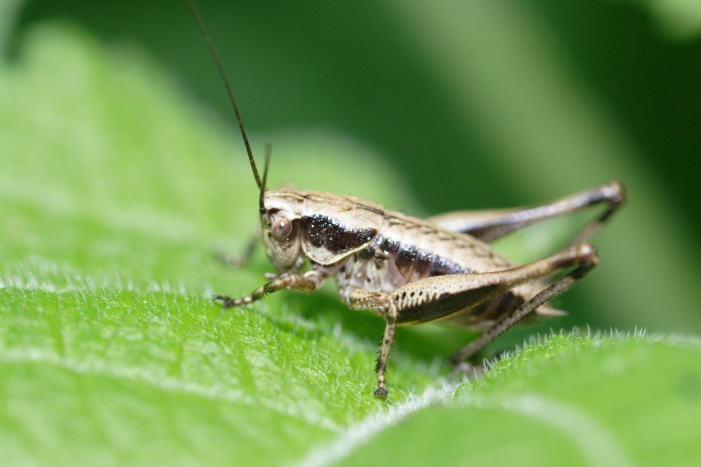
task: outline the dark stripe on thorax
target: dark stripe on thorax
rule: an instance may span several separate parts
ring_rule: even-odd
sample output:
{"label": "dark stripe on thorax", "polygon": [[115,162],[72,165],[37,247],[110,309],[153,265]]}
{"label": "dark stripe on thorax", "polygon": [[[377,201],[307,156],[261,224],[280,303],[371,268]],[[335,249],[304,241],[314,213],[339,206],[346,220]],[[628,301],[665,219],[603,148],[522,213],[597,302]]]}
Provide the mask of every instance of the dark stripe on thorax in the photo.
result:
{"label": "dark stripe on thorax", "polygon": [[318,248],[323,248],[335,254],[339,254],[356,249],[371,241],[377,232],[375,229],[348,229],[335,219],[326,216],[318,215],[306,216],[301,217],[301,224],[305,241]]}

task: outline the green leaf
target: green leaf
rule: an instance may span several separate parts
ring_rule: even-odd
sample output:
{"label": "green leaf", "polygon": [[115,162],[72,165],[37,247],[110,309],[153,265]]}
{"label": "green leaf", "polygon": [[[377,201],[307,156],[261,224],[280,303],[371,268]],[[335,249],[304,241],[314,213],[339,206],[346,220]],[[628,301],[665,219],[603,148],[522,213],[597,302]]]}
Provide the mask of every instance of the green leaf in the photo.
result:
{"label": "green leaf", "polygon": [[407,414],[401,423],[396,423],[353,451],[344,464],[360,465],[363,459],[372,459],[380,465],[388,463],[399,465],[633,465],[697,465],[701,451],[698,446],[698,421],[701,416],[701,371],[698,362],[701,357],[701,345],[691,340],[637,336],[597,336],[577,337],[560,335],[526,348],[518,354],[501,360],[481,381],[461,386],[455,396],[445,404]]}
{"label": "green leaf", "polygon": [[[655,465],[669,459],[689,464],[701,458],[689,421],[699,419],[701,375],[698,368],[699,343],[666,338],[557,336],[500,360],[482,381],[460,385],[455,398],[442,359],[466,340],[464,333],[430,327],[400,330],[390,365],[390,400],[385,404],[374,399],[374,358],[383,327],[381,318],[344,309],[330,287],[309,297],[280,293],[244,310],[223,310],[209,299],[214,292],[240,296],[260,285],[269,266],[260,252],[245,270],[228,271],[213,258],[212,251],[240,252],[256,226],[257,191],[236,132],[184,96],[174,79],[136,49],[107,49],[82,32],[63,26],[44,26],[28,36],[16,63],[3,63],[0,72],[0,259],[0,450],[7,465],[237,464],[325,463],[345,458],[348,463],[367,463],[368,458],[413,464],[543,460],[560,464],[572,458],[595,462],[603,456]],[[399,209],[415,206],[396,176],[365,147],[338,134],[299,131],[254,138],[254,152],[262,154],[262,141],[274,142],[270,185],[293,181],[301,187],[361,195]]]}

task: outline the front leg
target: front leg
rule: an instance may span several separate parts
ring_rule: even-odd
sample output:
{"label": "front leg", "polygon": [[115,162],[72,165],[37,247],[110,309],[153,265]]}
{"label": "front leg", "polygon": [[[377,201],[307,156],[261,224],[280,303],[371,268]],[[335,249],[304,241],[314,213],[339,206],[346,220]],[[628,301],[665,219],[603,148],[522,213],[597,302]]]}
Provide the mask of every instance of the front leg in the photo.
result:
{"label": "front leg", "polygon": [[227,296],[221,295],[216,295],[214,299],[221,302],[224,308],[238,307],[249,304],[263,297],[268,294],[281,290],[286,289],[294,290],[303,293],[309,293],[318,289],[325,281],[328,277],[328,274],[315,270],[311,270],[302,275],[291,273],[282,275],[253,291],[251,294],[240,299],[233,299]]}
{"label": "front leg", "polygon": [[260,229],[257,229],[251,236],[246,244],[244,251],[238,255],[234,255],[219,251],[215,251],[214,254],[215,258],[224,265],[232,269],[237,269],[249,263],[255,251],[256,246],[260,241]]}

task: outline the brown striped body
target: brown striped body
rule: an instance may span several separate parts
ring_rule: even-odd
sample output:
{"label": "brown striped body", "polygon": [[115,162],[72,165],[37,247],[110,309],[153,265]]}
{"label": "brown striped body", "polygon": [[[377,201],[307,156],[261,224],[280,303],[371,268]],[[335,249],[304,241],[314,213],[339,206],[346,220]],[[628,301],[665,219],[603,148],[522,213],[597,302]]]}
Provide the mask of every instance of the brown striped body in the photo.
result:
{"label": "brown striped body", "polygon": [[[356,289],[389,293],[406,284],[429,277],[456,274],[491,272],[513,268],[514,264],[494,251],[488,244],[468,235],[443,229],[421,219],[386,210],[377,204],[357,198],[310,191],[267,191],[264,200],[268,216],[283,215],[293,223],[293,245],[282,242],[265,230],[273,222],[269,219],[264,221],[263,226],[268,254],[281,273],[297,271],[308,258],[310,266],[335,280],[342,300],[350,306],[350,294]],[[400,311],[397,320],[398,324],[415,324],[438,319],[448,319],[452,323],[481,330],[488,328],[536,294],[543,286],[537,282],[524,284],[476,306],[466,303],[464,307],[453,310],[439,309],[435,313]],[[554,314],[548,309],[541,306],[542,314],[549,315]],[[286,258],[286,264],[280,264],[280,258]]]}

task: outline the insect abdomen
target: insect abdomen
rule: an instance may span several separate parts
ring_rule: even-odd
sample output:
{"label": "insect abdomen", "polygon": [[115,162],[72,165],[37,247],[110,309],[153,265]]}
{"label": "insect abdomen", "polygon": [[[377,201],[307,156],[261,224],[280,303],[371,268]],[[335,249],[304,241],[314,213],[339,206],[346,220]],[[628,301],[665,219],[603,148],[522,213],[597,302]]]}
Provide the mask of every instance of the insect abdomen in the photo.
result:
{"label": "insect abdomen", "polygon": [[[336,279],[341,297],[348,303],[348,298],[352,290],[359,289],[389,293],[408,283],[429,277],[477,272],[486,272],[513,267],[512,263],[497,254],[483,243],[466,235],[442,230],[404,215],[399,218],[388,212],[381,233],[375,236],[367,246],[342,261]],[[443,303],[437,313],[462,326],[478,329],[484,328],[519,306],[530,293],[530,286],[524,285],[502,294],[482,304],[472,307],[469,313],[459,313],[457,309],[448,315],[456,314],[450,318],[446,315]],[[398,322],[409,324],[436,319],[427,307],[417,305],[417,314],[422,319],[414,319],[411,310],[403,310]]]}
{"label": "insect abdomen", "polygon": [[359,289],[386,292],[390,292],[401,286],[422,278],[449,274],[470,273],[470,269],[442,257],[408,244],[403,244],[378,234],[366,248],[352,255],[342,262],[336,278],[340,294],[347,301],[348,294],[354,289]]}

